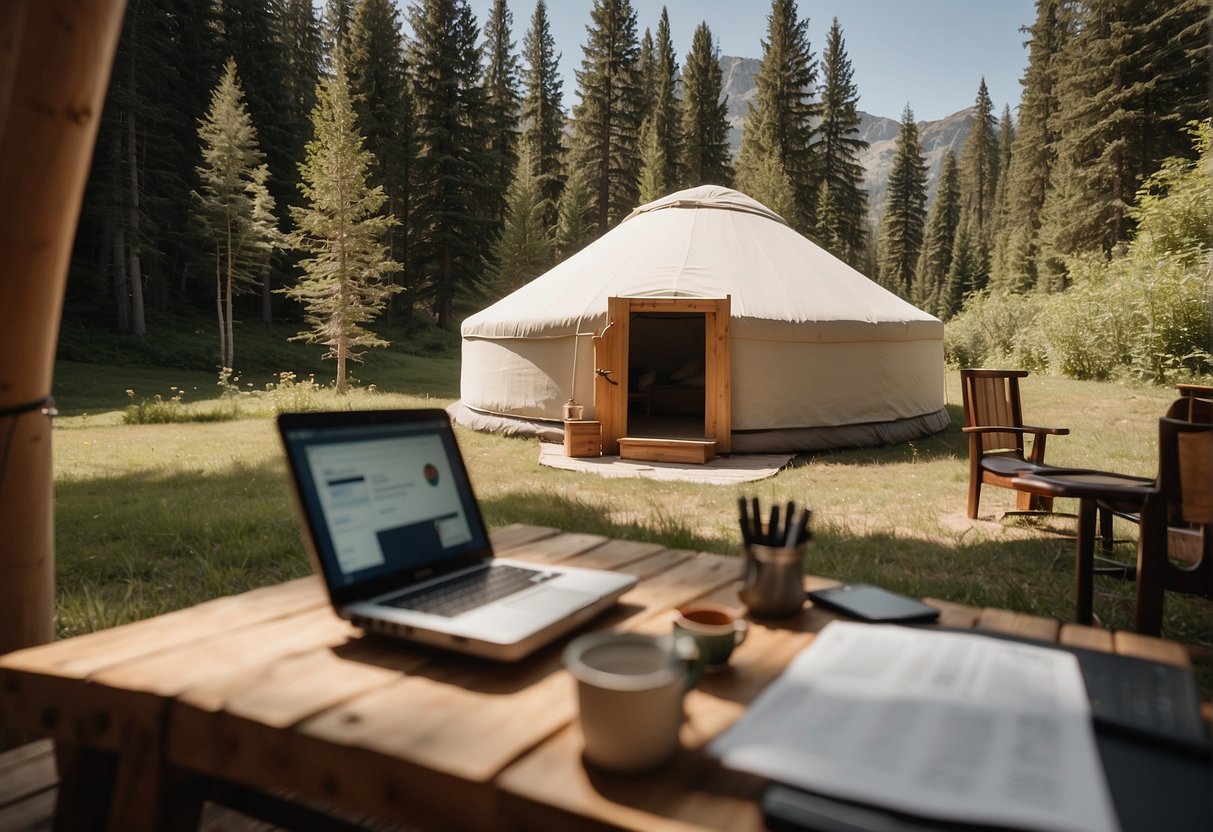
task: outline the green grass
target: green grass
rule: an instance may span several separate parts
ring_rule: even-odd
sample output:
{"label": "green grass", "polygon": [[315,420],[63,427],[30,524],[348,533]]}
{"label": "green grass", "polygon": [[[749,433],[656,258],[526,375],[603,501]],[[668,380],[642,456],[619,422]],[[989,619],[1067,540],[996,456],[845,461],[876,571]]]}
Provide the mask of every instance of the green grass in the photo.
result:
{"label": "green grass", "polygon": [[[541,467],[536,441],[458,431],[489,527],[525,522],[704,551],[737,553],[736,496],[807,502],[815,511],[807,568],[815,574],[879,583],[902,592],[1073,620],[1073,540],[1044,527],[998,519],[1015,501],[1011,491],[986,488],[980,521],[966,518],[967,442],[960,430],[959,375],[949,371],[947,391],[953,425],[938,435],[896,446],[802,455],[776,477],[744,486],[717,486],[636,479],[611,479]],[[55,435],[59,633],[69,635],[146,616],[308,572],[279,449],[264,397],[251,397],[244,419],[220,424],[119,425],[132,380],[161,395],[192,380],[177,370],[116,369],[62,362],[57,368],[56,392],[71,416],[57,420]],[[1049,438],[1050,462],[1153,475],[1157,418],[1173,396],[1170,390],[1032,376],[1022,386],[1029,422],[1070,427],[1071,435]],[[362,380],[377,387],[340,400],[326,391],[322,407],[445,406],[458,394],[458,359],[448,351],[427,355],[399,353],[368,362]],[[1210,645],[1210,604],[1203,600],[1170,596],[1163,634],[1188,643]],[[1105,626],[1132,627],[1133,584],[1097,577],[1095,608]],[[218,387],[198,375],[197,398],[218,396]],[[1136,529],[1125,526],[1117,536],[1132,537]],[[1059,501],[1059,510],[1073,510],[1073,501]],[[1120,554],[1132,559],[1133,546],[1125,544]],[[1066,530],[1073,524],[1057,519],[1052,526]],[[209,400],[190,407],[222,406]]]}

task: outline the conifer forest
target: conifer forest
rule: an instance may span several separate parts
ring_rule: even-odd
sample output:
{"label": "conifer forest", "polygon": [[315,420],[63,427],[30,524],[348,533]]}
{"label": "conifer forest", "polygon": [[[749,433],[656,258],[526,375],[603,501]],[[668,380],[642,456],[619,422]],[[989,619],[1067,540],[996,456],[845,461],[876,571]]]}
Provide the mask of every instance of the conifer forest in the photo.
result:
{"label": "conifer forest", "polygon": [[[240,349],[234,321],[289,321],[340,363],[384,342],[373,333],[377,316],[456,331],[463,316],[505,295],[606,233],[640,204],[703,183],[733,187],[769,206],[799,232],[880,284],[948,323],[948,359],[965,365],[996,361],[1094,379],[1129,374],[1161,383],[1208,372],[1213,194],[1210,85],[1210,12],[1207,0],[1037,0],[1035,20],[1021,31],[1027,57],[1020,98],[997,111],[982,77],[973,78],[972,123],[963,144],[946,154],[932,193],[911,100],[903,112],[886,194],[875,207],[864,189],[857,88],[842,26],[804,16],[794,0],[772,0],[767,10],[755,91],[737,153],[731,152],[719,49],[708,20],[640,19],[630,0],[584,0],[586,29],[574,78],[561,78],[545,0],[495,0],[486,20],[478,20],[465,0],[208,0],[129,0],[79,224],[65,306],[65,323],[146,338],[149,321],[186,311],[218,321],[216,366],[235,367]],[[686,55],[674,52],[674,32],[691,42]]]}

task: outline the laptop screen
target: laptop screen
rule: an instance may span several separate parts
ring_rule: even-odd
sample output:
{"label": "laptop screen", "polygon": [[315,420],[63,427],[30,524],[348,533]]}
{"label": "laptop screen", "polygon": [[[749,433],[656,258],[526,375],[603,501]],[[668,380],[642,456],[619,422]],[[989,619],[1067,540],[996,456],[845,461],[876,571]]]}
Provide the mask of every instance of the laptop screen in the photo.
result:
{"label": "laptop screen", "polygon": [[362,413],[284,414],[278,420],[298,495],[312,539],[313,547],[334,598],[339,603],[398,588],[415,579],[464,565],[468,561],[490,554],[487,537],[447,415],[441,410],[421,411],[374,411]]}

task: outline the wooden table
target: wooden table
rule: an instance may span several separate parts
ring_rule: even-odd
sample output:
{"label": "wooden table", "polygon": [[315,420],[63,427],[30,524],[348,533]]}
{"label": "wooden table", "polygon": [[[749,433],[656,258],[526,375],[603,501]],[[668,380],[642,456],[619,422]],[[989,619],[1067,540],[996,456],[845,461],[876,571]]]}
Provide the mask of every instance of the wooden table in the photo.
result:
{"label": "wooden table", "polygon": [[[286,807],[263,794],[303,795],[326,806],[443,829],[502,829],[761,830],[763,821],[755,801],[766,783],[723,770],[700,749],[733,721],[833,616],[810,606],[792,620],[755,621],[730,670],[708,676],[688,697],[682,750],[671,767],[640,777],[611,776],[587,770],[581,760],[573,680],[561,666],[562,641],[517,664],[506,666],[367,636],[332,614],[317,578],[305,578],[56,643],[0,656],[0,732],[49,736],[56,742],[61,781],[57,821],[65,827],[93,824],[108,815],[112,829],[130,830],[195,826],[201,798],[218,793],[266,808]],[[642,579],[617,608],[590,626],[667,632],[671,607],[703,597],[735,604],[740,559],[529,526],[511,526],[492,535],[497,552],[521,559],[624,570]],[[1054,620],[933,600],[946,626],[987,629],[1180,663],[1189,661],[1185,648],[1159,639],[1060,624]],[[810,588],[835,582],[808,577]]]}
{"label": "wooden table", "polygon": [[[1102,501],[1114,504],[1127,510],[1139,511],[1154,487],[1154,480],[1141,477],[1091,470],[1060,471],[1047,473],[1025,473],[1013,480],[1015,487],[1030,493],[1054,497],[1076,498],[1079,502],[1075,562],[1075,619],[1080,625],[1094,623],[1093,598],[1093,581],[1096,570],[1095,561],[1096,516],[1098,504]],[[1128,567],[1118,569],[1122,577],[1133,577],[1135,569]],[[1107,529],[1111,529],[1109,516]]]}

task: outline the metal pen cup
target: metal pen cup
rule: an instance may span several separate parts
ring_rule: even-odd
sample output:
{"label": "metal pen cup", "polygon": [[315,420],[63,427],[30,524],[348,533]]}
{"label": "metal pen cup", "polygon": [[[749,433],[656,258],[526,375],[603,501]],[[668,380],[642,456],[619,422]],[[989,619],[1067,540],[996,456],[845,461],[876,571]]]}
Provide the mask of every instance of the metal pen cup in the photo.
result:
{"label": "metal pen cup", "polygon": [[807,542],[793,547],[776,547],[755,543],[744,544],[745,569],[739,594],[740,599],[745,603],[750,613],[761,616],[782,617],[794,615],[802,609],[805,600],[804,579],[804,557],[807,550]]}

